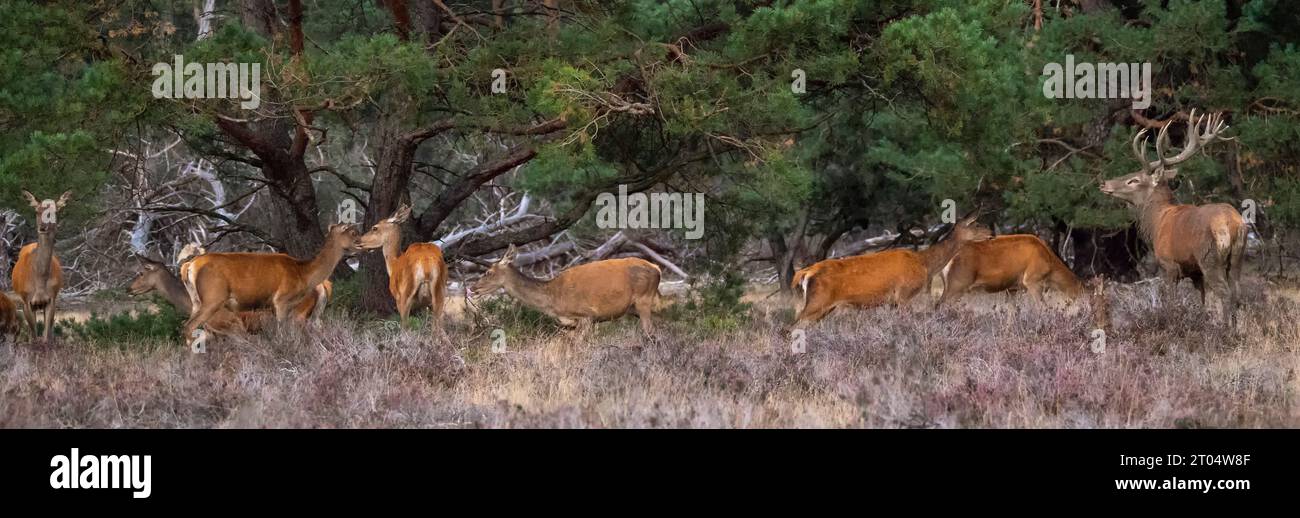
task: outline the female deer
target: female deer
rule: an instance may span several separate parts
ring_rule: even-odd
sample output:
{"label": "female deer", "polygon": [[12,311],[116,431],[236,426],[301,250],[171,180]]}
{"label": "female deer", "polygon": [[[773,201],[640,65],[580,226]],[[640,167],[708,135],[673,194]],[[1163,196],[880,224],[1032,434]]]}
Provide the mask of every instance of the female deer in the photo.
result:
{"label": "female deer", "polygon": [[37,242],[25,245],[21,250],[17,261],[12,271],[12,286],[22,303],[26,324],[32,338],[36,338],[36,325],[35,308],[44,308],[44,324],[43,341],[48,342],[52,335],[57,295],[62,286],[61,264],[54,253],[55,237],[57,230],[57,212],[63,208],[71,197],[71,191],[64,192],[57,201],[47,199],[39,202],[29,191],[22,191],[32,207],[36,210],[38,235]]}
{"label": "female deer", "polygon": [[443,307],[445,302],[448,271],[440,247],[431,243],[414,243],[408,246],[404,252],[399,253],[401,238],[400,225],[409,218],[411,211],[410,206],[402,205],[392,216],[377,223],[358,240],[358,247],[363,250],[382,249],[389,278],[389,289],[394,299],[403,325],[407,324],[412,309],[430,308],[435,333],[443,334],[442,323]]}

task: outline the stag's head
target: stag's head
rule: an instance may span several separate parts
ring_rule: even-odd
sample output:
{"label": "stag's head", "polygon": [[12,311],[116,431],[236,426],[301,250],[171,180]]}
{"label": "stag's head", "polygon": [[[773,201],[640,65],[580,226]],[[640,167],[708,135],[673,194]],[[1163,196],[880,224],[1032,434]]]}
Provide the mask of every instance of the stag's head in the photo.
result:
{"label": "stag's head", "polygon": [[35,209],[38,233],[43,234],[54,233],[57,229],[57,214],[67,203],[70,199],[72,194],[71,191],[66,191],[61,195],[57,201],[49,199],[38,201],[36,197],[24,189],[23,193],[30,205]]}
{"label": "stag's head", "polygon": [[401,205],[393,215],[376,223],[370,230],[360,237],[359,246],[362,250],[370,250],[383,247],[387,242],[400,242],[400,227],[409,217],[412,209],[407,205]]}
{"label": "stag's head", "polygon": [[339,223],[330,225],[327,231],[326,238],[326,247],[332,247],[340,249],[346,253],[350,254],[362,250],[359,245],[361,235],[356,225]]}
{"label": "stag's head", "polygon": [[467,298],[471,293],[480,294],[494,292],[504,287],[507,281],[513,273],[513,262],[517,255],[517,249],[511,244],[500,259],[491,265],[488,269],[466,292]]}
{"label": "stag's head", "polygon": [[951,234],[952,238],[959,243],[988,240],[992,237],[992,231],[986,226],[977,222],[978,213],[969,216],[956,223]]}
{"label": "stag's head", "polygon": [[141,265],[140,273],[133,279],[129,286],[129,293],[134,296],[141,295],[162,287],[166,276],[170,275],[162,263],[146,257],[142,255],[137,255]]}
{"label": "stag's head", "polygon": [[1197,117],[1194,109],[1188,119],[1188,125],[1185,148],[1173,157],[1166,157],[1165,151],[1168,147],[1168,129],[1172,122],[1162,127],[1156,140],[1157,161],[1149,161],[1146,154],[1147,142],[1147,130],[1143,129],[1135,135],[1131,143],[1133,151],[1142,166],[1141,171],[1102,182],[1099,189],[1104,193],[1124,200],[1130,204],[1141,207],[1151,199],[1152,193],[1163,186],[1177,175],[1176,165],[1189,159],[1205,145],[1217,140],[1232,140],[1221,136],[1221,132],[1227,129],[1227,125],[1222,121],[1221,114]]}

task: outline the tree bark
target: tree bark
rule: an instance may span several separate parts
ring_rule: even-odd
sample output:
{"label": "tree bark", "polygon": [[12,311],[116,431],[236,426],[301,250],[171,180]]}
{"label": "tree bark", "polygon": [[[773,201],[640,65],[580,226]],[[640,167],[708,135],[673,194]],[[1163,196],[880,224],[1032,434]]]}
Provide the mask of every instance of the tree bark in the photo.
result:
{"label": "tree bark", "polygon": [[[392,215],[402,203],[410,203],[408,190],[413,161],[419,142],[401,134],[389,123],[381,131],[378,141],[382,143],[378,151],[376,172],[371,185],[368,205],[362,231],[366,231],[379,221]],[[361,279],[360,302],[362,309],[382,314],[390,314],[395,311],[395,303],[388,288],[388,276],[383,256],[377,251],[362,254],[360,271]]]}

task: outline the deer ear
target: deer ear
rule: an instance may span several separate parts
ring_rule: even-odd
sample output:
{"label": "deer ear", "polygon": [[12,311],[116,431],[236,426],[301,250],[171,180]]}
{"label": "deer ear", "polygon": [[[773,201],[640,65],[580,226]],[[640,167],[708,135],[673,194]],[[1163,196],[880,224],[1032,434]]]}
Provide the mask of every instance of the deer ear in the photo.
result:
{"label": "deer ear", "polygon": [[394,224],[400,224],[404,222],[409,218],[411,211],[410,206],[403,204],[389,219],[390,222]]}
{"label": "deer ear", "polygon": [[502,256],[499,262],[504,263],[508,263],[513,262],[517,254],[517,250],[515,245],[510,245]]}
{"label": "deer ear", "polygon": [[1157,181],[1168,181],[1173,179],[1177,176],[1178,172],[1177,168],[1164,168],[1159,174]]}
{"label": "deer ear", "polygon": [[33,194],[26,190],[21,191],[25,197],[30,205],[34,208],[40,208],[40,203]]}
{"label": "deer ear", "polygon": [[72,195],[72,191],[68,190],[63,193],[56,202],[56,207],[61,210],[71,199]]}

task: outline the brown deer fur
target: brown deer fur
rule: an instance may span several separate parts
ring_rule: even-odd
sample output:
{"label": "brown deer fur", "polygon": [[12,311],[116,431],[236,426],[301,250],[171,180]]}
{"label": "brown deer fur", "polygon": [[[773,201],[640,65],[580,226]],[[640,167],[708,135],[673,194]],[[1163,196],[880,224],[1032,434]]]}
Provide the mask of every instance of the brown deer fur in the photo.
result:
{"label": "brown deer fur", "polygon": [[384,257],[389,278],[389,288],[404,326],[407,322],[412,309],[430,308],[435,332],[442,333],[442,318],[445,301],[448,272],[441,249],[432,243],[414,243],[408,246],[404,253],[399,253],[401,238],[400,226],[410,216],[410,206],[402,206],[392,216],[377,223],[359,239],[359,246],[362,250],[381,249]]}
{"label": "brown deer fur", "polygon": [[12,286],[22,303],[26,325],[32,338],[36,338],[36,318],[33,309],[44,308],[44,325],[43,340],[48,342],[52,335],[57,295],[62,286],[61,265],[54,253],[55,237],[57,230],[57,211],[63,208],[71,196],[71,191],[64,192],[57,201],[51,200],[38,201],[30,192],[22,191],[30,205],[36,210],[37,242],[25,245],[22,249],[12,271]]}
{"label": "brown deer fur", "polygon": [[[130,295],[137,296],[156,291],[179,311],[192,315],[192,303],[183,282],[169,271],[165,265],[147,258],[141,257],[142,266],[141,271],[132,281],[129,287]],[[262,320],[268,313],[264,311],[244,311],[234,312],[224,307],[215,313],[205,326],[218,336],[232,336],[260,332],[262,325]],[[319,319],[319,310],[328,301],[332,288],[330,281],[326,280],[315,288],[316,295],[307,297],[296,307],[295,316],[300,320],[308,318]]]}
{"label": "brown deer fur", "polygon": [[1051,288],[1061,293],[1073,303],[1081,293],[1082,287],[1077,277],[1051,250],[1041,239],[1033,235],[1022,234],[1002,236],[965,246],[954,256],[942,272],[944,290],[936,306],[953,301],[972,289],[981,288],[991,293],[1011,289],[1025,289],[1035,302],[1042,302],[1042,295],[1045,288]]}
{"label": "brown deer fur", "polygon": [[638,258],[621,258],[598,261],[569,268],[550,280],[540,280],[525,275],[511,264],[516,252],[513,246],[469,289],[474,293],[483,294],[502,289],[523,303],[558,319],[565,324],[589,328],[594,321],[617,318],[633,311],[639,316],[643,333],[647,336],[653,336],[652,314],[658,302],[661,272],[658,266]]}
{"label": "brown deer fur", "polygon": [[18,318],[17,308],[12,299],[6,294],[0,293],[0,339],[7,341],[16,340],[21,328]]}
{"label": "brown deer fur", "polygon": [[232,310],[243,310],[270,307],[280,322],[297,315],[294,310],[312,293],[320,294],[314,289],[326,280],[345,254],[357,250],[358,231],[351,225],[336,224],[330,226],[325,243],[317,256],[309,260],[298,260],[281,253],[211,253],[198,256],[187,262],[183,269],[186,275],[183,281],[192,301],[197,300],[190,319],[185,323],[184,334],[187,340],[194,336],[194,332],[224,306]]}
{"label": "brown deer fur", "polygon": [[1141,171],[1102,182],[1100,188],[1101,192],[1125,200],[1134,211],[1141,234],[1150,243],[1164,280],[1166,292],[1184,278],[1191,278],[1205,305],[1207,289],[1214,292],[1222,307],[1223,319],[1230,325],[1234,324],[1240,274],[1243,268],[1247,228],[1242,216],[1229,204],[1185,205],[1176,204],[1167,182],[1178,174],[1173,166],[1192,157],[1200,147],[1216,140],[1225,140],[1218,135],[1227,127],[1217,114],[1197,119],[1194,110],[1189,118],[1185,147],[1176,157],[1166,158],[1163,153],[1168,141],[1168,125],[1162,128],[1157,139],[1157,161],[1146,161],[1144,129],[1133,138],[1133,150],[1142,165]]}
{"label": "brown deer fur", "polygon": [[949,237],[924,250],[917,252],[899,249],[859,256],[825,260],[800,270],[793,277],[792,286],[803,293],[802,307],[796,315],[795,327],[820,320],[836,308],[847,305],[866,308],[888,303],[898,305],[910,301],[916,294],[929,287],[932,277],[964,244],[989,238],[989,230],[976,222],[974,216],[957,223]]}

